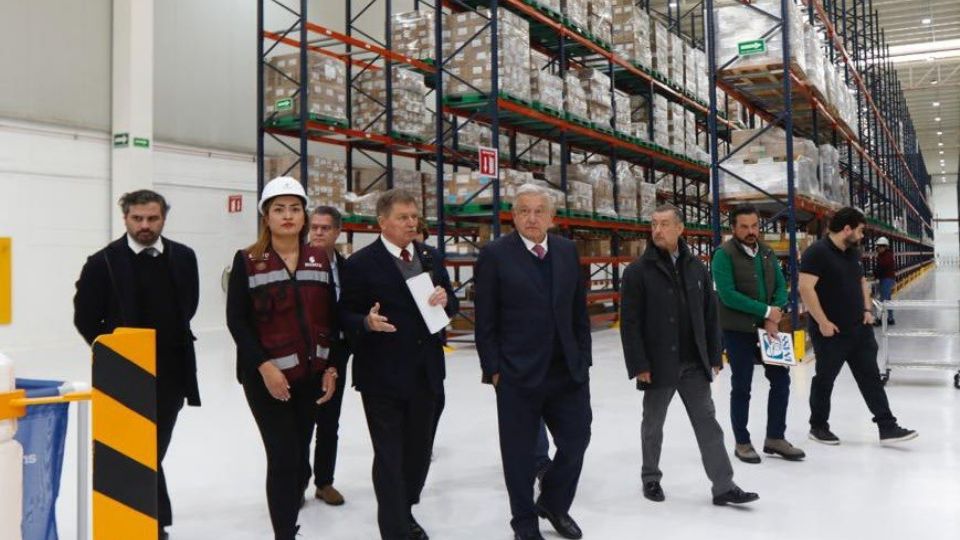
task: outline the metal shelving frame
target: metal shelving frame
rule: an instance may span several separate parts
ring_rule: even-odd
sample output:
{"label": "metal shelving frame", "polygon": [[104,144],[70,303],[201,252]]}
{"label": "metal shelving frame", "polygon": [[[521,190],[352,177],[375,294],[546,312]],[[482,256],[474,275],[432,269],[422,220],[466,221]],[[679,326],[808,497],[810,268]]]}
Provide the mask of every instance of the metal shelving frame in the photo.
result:
{"label": "metal shelving frame", "polygon": [[[767,124],[756,136],[775,126],[783,128],[787,135],[785,149],[787,164],[794,161],[793,138],[800,135],[813,139],[817,144],[832,143],[841,153],[841,173],[849,179],[851,203],[865,210],[869,220],[864,252],[872,252],[876,238],[885,234],[901,257],[900,265],[921,267],[932,259],[932,248],[922,240],[925,231],[932,237],[931,214],[925,199],[925,189],[931,180],[925,169],[902,90],[897,80],[871,0],[803,0],[802,7],[808,22],[823,28],[827,36],[828,60],[842,68],[845,81],[854,87],[858,104],[858,125],[854,130],[832,112],[817,91],[807,85],[802,72],[791,64],[789,13],[788,6],[794,0],[780,0],[780,17],[768,13],[744,1],[724,3],[731,5],[738,3],[774,24],[761,38],[767,41],[778,34],[782,44],[782,62],[776,76],[781,98],[777,104],[757,96],[748,84],[740,84],[725,75],[724,69],[740,57],[717,59],[714,53],[708,54],[711,88],[708,128],[710,132],[714,243],[719,246],[722,202],[719,191],[719,177],[721,172],[749,185],[764,197],[765,202],[757,205],[770,211],[765,224],[790,236],[787,266],[793,328],[798,326],[798,258],[796,233],[799,225],[829,216],[834,208],[797,194],[793,167],[786,165],[787,197],[775,196],[725,169],[723,163],[753,139],[724,155],[720,155],[716,88],[721,88]],[[716,0],[704,0],[708,51],[716,50]],[[893,229],[893,216],[907,213],[907,227],[904,232]],[[903,127],[903,136],[891,129],[887,122],[899,122]]]}

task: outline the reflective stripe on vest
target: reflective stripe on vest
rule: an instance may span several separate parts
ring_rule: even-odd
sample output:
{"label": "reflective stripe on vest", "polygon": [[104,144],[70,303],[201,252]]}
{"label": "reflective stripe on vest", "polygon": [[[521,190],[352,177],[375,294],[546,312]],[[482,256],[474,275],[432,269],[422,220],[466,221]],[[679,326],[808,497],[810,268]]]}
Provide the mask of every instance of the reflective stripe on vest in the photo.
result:
{"label": "reflective stripe on vest", "polygon": [[323,283],[329,283],[330,279],[329,272],[320,270],[298,270],[296,273],[296,277],[298,281],[315,281]]}
{"label": "reflective stripe on vest", "polygon": [[316,356],[321,359],[328,359],[330,351],[330,348],[321,346],[322,345],[317,345],[316,350]]}
{"label": "reflective stripe on vest", "polygon": [[249,277],[249,288],[252,289],[272,283],[289,280],[289,273],[285,270],[275,270],[273,271],[254,274]]}

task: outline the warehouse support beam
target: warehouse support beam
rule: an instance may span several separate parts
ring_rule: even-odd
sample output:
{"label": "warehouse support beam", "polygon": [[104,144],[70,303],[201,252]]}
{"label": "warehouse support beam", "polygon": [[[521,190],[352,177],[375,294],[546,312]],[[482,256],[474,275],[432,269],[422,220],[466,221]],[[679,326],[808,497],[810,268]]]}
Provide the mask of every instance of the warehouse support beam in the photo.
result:
{"label": "warehouse support beam", "polygon": [[112,79],[112,122],[113,144],[111,156],[111,237],[116,238],[125,232],[120,211],[115,203],[123,193],[138,189],[152,189],[154,175],[153,152],[154,0],[113,0]]}

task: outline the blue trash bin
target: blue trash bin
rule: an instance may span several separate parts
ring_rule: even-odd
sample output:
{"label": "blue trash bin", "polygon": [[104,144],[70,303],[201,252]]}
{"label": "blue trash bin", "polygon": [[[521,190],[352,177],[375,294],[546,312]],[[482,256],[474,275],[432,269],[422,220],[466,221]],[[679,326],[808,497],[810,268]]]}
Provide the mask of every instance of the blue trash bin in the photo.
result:
{"label": "blue trash bin", "polygon": [[[23,448],[24,459],[23,472],[23,501],[22,534],[23,540],[57,540],[56,505],[60,484],[68,419],[68,403],[28,407],[26,416],[18,420],[18,428],[15,438]],[[17,389],[25,390],[28,397],[45,397],[58,395],[62,382],[18,378],[15,382]]]}

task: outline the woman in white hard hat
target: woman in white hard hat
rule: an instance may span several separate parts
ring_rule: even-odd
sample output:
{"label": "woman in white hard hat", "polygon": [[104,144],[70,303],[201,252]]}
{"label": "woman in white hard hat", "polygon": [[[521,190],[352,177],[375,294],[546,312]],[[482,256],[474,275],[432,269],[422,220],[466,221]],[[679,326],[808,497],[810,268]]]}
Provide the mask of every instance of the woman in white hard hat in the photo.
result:
{"label": "woman in white hard hat", "polygon": [[305,244],[307,198],[300,182],[291,177],[280,177],[270,181],[264,188],[259,207],[262,218],[262,227],[258,240],[251,246],[236,253],[230,277],[227,304],[228,326],[237,346],[237,375],[263,440],[268,460],[266,489],[269,509],[276,540],[293,540],[298,530],[297,519],[310,473],[308,450],[316,413],[316,405],[329,400],[335,391],[336,368],[326,366],[331,337],[335,330],[335,300],[330,263],[324,251]]}

